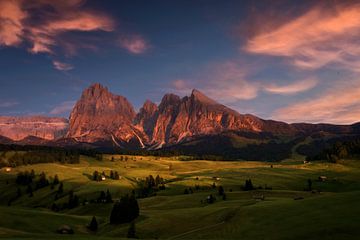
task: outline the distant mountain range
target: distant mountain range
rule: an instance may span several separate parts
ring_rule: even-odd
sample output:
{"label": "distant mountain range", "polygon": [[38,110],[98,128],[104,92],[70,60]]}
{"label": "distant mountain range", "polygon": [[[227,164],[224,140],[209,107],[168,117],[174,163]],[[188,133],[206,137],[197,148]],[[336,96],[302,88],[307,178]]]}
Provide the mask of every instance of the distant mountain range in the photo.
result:
{"label": "distant mountain range", "polygon": [[85,90],[71,112],[69,120],[61,118],[55,118],[39,116],[29,117],[0,117],[0,142],[4,143],[53,145],[62,146],[76,146],[101,147],[127,149],[145,149],[149,150],[162,149],[180,149],[192,151],[200,148],[204,152],[215,152],[212,148],[225,149],[239,149],[252,144],[287,143],[299,138],[305,139],[310,136],[324,136],[328,137],[341,136],[351,136],[360,134],[360,124],[347,125],[313,124],[300,123],[292,124],[270,120],[265,120],[249,114],[241,114],[213,100],[197,90],[193,90],[191,95],[182,98],[173,94],[166,94],[159,105],[147,100],[137,114],[132,105],[125,97],[113,94],[106,88],[99,84],[94,84]]}

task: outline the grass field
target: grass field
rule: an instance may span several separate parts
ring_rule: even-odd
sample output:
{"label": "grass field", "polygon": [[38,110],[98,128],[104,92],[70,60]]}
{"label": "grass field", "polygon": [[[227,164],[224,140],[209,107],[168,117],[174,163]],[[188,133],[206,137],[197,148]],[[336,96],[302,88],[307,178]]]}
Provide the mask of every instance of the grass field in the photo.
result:
{"label": "grass field", "polygon": [[[66,202],[68,198],[66,194],[55,201],[55,190],[48,187],[35,191],[33,197],[23,194],[8,206],[8,201],[17,194],[16,176],[18,172],[34,169],[36,173],[45,172],[49,177],[57,174],[64,185],[64,193],[72,190],[82,200],[96,198],[100,192],[108,189],[115,200],[137,187],[137,181],[151,175],[159,175],[167,180],[166,189],[158,192],[156,196],[140,199],[140,216],[136,221],[136,233],[139,238],[160,239],[360,239],[360,162],[349,160],[335,164],[323,162],[304,164],[298,159],[275,163],[236,161],[180,161],[175,158],[161,158],[136,156],[128,156],[128,161],[120,161],[120,155],[105,155],[102,161],[83,157],[79,164],[58,164],[54,163],[23,166],[15,168],[8,172],[0,169],[0,238],[17,239],[118,239],[126,237],[129,225],[109,225],[109,216],[113,204],[93,203],[82,205],[74,209],[54,212],[49,209],[53,203]],[[108,179],[100,182],[91,181],[90,177],[95,170],[109,174],[110,170],[117,170],[121,177],[120,181]],[[60,235],[56,233],[57,228],[65,224],[70,226],[75,230],[75,235]],[[86,226],[95,215],[100,224],[97,233],[88,232]],[[222,200],[215,189],[210,187],[214,184],[224,187],[228,199]],[[254,186],[263,188],[251,191],[242,191],[246,179],[251,179]],[[210,193],[218,199],[212,204],[203,203]],[[195,190],[193,194],[184,194],[185,188],[195,189],[195,185],[199,185],[201,190]],[[306,191],[308,179],[312,179],[314,192]],[[317,181],[319,176],[326,176],[326,181]],[[264,200],[259,200],[257,196],[264,196]],[[22,192],[26,192],[26,187],[21,187]]]}

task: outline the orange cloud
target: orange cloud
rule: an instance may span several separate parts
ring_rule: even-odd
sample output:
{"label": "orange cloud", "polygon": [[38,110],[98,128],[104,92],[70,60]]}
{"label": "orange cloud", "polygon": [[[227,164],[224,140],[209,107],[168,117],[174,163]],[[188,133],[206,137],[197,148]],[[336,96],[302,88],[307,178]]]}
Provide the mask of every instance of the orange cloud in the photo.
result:
{"label": "orange cloud", "polygon": [[335,85],[337,87],[327,91],[314,99],[302,101],[286,107],[276,110],[273,115],[274,118],[290,122],[328,122],[342,124],[347,124],[360,121],[360,81],[342,81]]}
{"label": "orange cloud", "polygon": [[23,31],[23,27],[22,22],[28,15],[21,9],[20,5],[20,1],[12,0],[0,0],[0,45],[11,46],[15,46],[19,45],[22,41]]}
{"label": "orange cloud", "polygon": [[301,16],[281,25],[273,30],[258,34],[249,39],[244,49],[250,53],[289,57],[294,65],[300,68],[314,69],[322,67],[331,63],[340,63],[345,66],[351,62],[347,59],[356,56],[359,52],[358,41],[358,37],[360,33],[360,4],[353,4],[348,6],[335,6],[331,8],[327,7],[317,6],[313,8]]}
{"label": "orange cloud", "polygon": [[[112,31],[114,28],[114,23],[111,18],[103,14],[97,12],[81,9],[83,1],[75,0],[53,1],[39,0],[41,1],[4,0],[0,0],[0,45],[11,46],[16,46],[20,44],[24,41],[30,42],[33,46],[28,50],[33,53],[40,53],[42,52],[49,53],[53,52],[52,48],[60,44],[58,40],[58,35],[62,33],[73,31]],[[41,21],[34,21],[33,18],[39,15],[41,15]],[[45,9],[52,9],[49,14]]]}
{"label": "orange cloud", "polygon": [[136,54],[141,54],[148,50],[149,46],[145,39],[138,35],[133,35],[135,36],[131,36],[121,37],[119,41],[120,42],[120,46],[127,50],[131,53]]}

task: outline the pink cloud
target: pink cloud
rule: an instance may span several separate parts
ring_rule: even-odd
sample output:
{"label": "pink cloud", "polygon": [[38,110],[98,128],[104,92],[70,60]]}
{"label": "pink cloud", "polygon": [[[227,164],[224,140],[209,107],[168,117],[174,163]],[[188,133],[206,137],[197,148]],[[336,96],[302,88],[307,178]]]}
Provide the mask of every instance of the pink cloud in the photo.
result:
{"label": "pink cloud", "polygon": [[65,63],[58,61],[53,61],[54,68],[61,71],[68,71],[74,68],[71,64]]}
{"label": "pink cloud", "polygon": [[[260,33],[249,39],[244,49],[250,53],[277,56],[288,57],[295,66],[305,69],[315,69],[320,68],[332,63],[340,63],[341,66],[337,65],[336,67],[346,67],[355,60],[359,62],[360,58],[356,58],[360,51],[358,43],[358,37],[360,33],[360,4],[354,4],[350,5],[334,5],[333,7],[325,6],[315,6],[307,12],[299,17],[289,20],[278,27]],[[271,18],[267,20],[271,22]],[[348,60],[352,57],[352,61]]]}
{"label": "pink cloud", "polygon": [[[78,0],[52,1],[48,1],[44,0],[36,1],[8,0],[0,0],[0,45],[11,46],[17,46],[24,41],[30,42],[31,46],[29,51],[33,53],[52,53],[55,46],[61,45],[63,40],[59,42],[59,35],[67,32],[78,31],[86,32],[91,31],[113,31],[115,24],[111,17],[99,12],[87,10],[82,8],[83,2]],[[41,13],[41,20],[33,21],[34,17],[38,16]],[[53,11],[46,12],[47,7]]]}
{"label": "pink cloud", "polygon": [[133,54],[141,54],[145,52],[145,51],[149,49],[149,45],[144,38],[139,35],[134,35],[132,36],[120,37],[119,42],[121,47],[122,47],[128,51]]}
{"label": "pink cloud", "polygon": [[299,102],[277,110],[274,112],[273,117],[284,121],[293,122],[297,122],[301,121],[306,122],[328,122],[342,124],[346,124],[360,121],[360,81],[356,80],[342,80],[337,83],[339,84],[334,84],[334,87],[324,92],[320,95],[312,99]]}
{"label": "pink cloud", "polygon": [[261,92],[266,92],[271,94],[288,95],[292,95],[307,91],[313,88],[318,84],[318,80],[315,78],[311,78],[296,80],[288,84],[282,85],[278,85],[267,80],[266,82],[257,80],[250,80],[251,70],[252,66],[247,66],[235,61],[228,61],[228,62],[211,65],[204,75],[198,79],[180,79],[174,80],[171,84],[172,90],[181,95],[186,94],[192,89],[195,88],[200,90],[217,100],[221,101],[227,104],[231,104],[238,101],[255,99]]}
{"label": "pink cloud", "polygon": [[0,45],[11,46],[15,46],[19,45],[22,41],[23,31],[24,31],[23,27],[22,22],[28,15],[22,10],[20,5],[20,1],[12,0],[0,0]]}

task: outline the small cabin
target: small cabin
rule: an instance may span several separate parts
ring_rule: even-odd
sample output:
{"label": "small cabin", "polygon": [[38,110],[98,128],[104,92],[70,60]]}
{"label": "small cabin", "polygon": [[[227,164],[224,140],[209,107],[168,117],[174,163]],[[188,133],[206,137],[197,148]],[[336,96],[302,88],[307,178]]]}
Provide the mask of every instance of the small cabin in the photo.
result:
{"label": "small cabin", "polygon": [[103,174],[101,177],[102,182],[103,181],[107,180],[106,179],[106,178]]}
{"label": "small cabin", "polygon": [[57,233],[62,234],[74,234],[74,230],[69,226],[68,225],[64,225],[62,226],[57,229]]}
{"label": "small cabin", "polygon": [[319,176],[318,179],[319,181],[323,182],[327,180],[327,177],[325,176]]}
{"label": "small cabin", "polygon": [[308,160],[304,160],[303,162],[304,164],[308,164],[310,162]]}
{"label": "small cabin", "polygon": [[12,168],[8,167],[6,167],[5,170],[5,172],[11,172]]}

